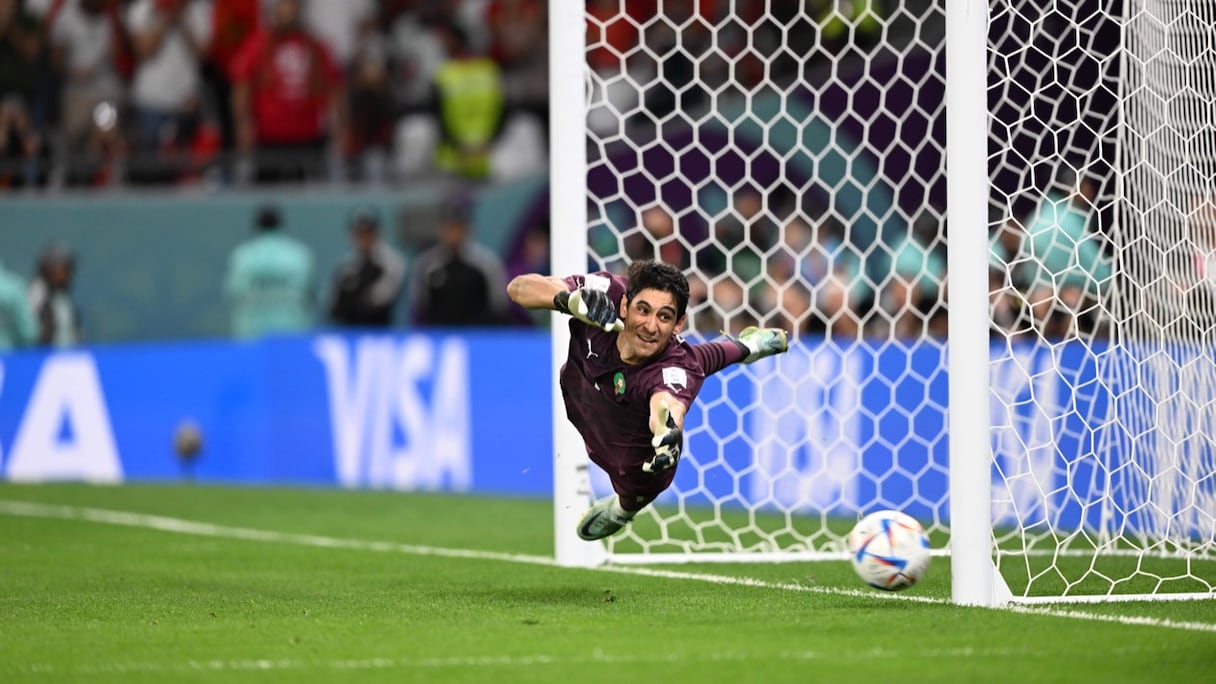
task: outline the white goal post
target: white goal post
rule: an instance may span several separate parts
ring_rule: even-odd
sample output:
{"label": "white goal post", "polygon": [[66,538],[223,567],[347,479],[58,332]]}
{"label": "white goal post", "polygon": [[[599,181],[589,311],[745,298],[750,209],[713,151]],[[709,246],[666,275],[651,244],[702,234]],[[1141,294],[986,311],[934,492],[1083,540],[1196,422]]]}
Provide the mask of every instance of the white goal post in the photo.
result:
{"label": "white goal post", "polygon": [[562,564],[844,560],[848,526],[863,513],[890,507],[916,516],[931,533],[937,555],[949,556],[954,601],[964,604],[1216,597],[1216,32],[1216,7],[1163,0],[951,0],[751,1],[737,0],[549,0],[552,272],[623,269],[632,259],[654,257],[681,265],[693,285],[686,331],[695,342],[755,324],[786,326],[795,340],[789,353],[711,377],[688,416],[685,453],[673,487],[607,543],[582,543],[573,530],[591,500],[610,492],[566,418],[556,379],[569,338],[564,321],[554,318],[553,373],[555,557]]}

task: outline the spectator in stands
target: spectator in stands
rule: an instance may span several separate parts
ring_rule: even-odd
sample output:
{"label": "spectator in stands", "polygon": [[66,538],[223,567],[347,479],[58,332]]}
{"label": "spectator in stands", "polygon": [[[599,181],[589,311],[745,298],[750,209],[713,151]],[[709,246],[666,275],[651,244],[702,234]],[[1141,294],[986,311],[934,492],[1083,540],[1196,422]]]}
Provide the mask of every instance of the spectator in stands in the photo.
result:
{"label": "spectator in stands", "polygon": [[225,297],[230,307],[232,332],[237,338],[254,338],[265,334],[307,331],[313,324],[315,270],[313,253],[305,244],[280,232],[282,221],[278,208],[267,206],[257,212],[254,228],[256,235],[235,248],[230,256],[224,283]]}
{"label": "spectator in stands", "polygon": [[622,4],[616,0],[588,0],[586,9],[587,21],[588,65],[592,70],[603,73],[621,72],[623,55],[628,55],[639,42],[639,23],[625,11],[622,11]]}
{"label": "spectator in stands", "polygon": [[38,327],[29,305],[26,285],[20,277],[8,270],[0,262],[0,352],[31,346],[38,340]]}
{"label": "spectator in stands", "polygon": [[508,276],[512,277],[526,273],[537,273],[548,276],[550,261],[550,227],[547,221],[529,226],[524,230],[517,249],[510,262]]}
{"label": "spectator in stands", "polygon": [[1158,309],[1167,307],[1172,310],[1156,314],[1150,310],[1150,317],[1160,321],[1169,321],[1167,334],[1184,338],[1209,340],[1216,339],[1216,203],[1210,195],[1203,194],[1193,198],[1186,219],[1186,234],[1179,244],[1168,246],[1164,254],[1163,276],[1145,287],[1149,291],[1144,298],[1148,307]]}
{"label": "spectator in stands", "polygon": [[685,331],[685,336],[711,337],[724,329],[721,318],[714,309],[713,305],[708,301],[709,285],[702,274],[694,270],[687,274],[689,290],[688,314]]}
{"label": "spectator in stands", "polygon": [[919,338],[930,334],[929,320],[940,310],[938,295],[945,281],[946,265],[944,257],[936,247],[940,243],[936,239],[936,221],[923,219],[915,222],[912,230],[893,246],[890,258],[890,274],[881,288],[877,303],[882,314],[877,319],[876,333],[895,339]]}
{"label": "spectator in stands", "polygon": [[813,22],[820,26],[820,34],[823,46],[832,53],[843,52],[850,60],[866,53],[858,51],[862,45],[866,50],[883,36],[882,9],[882,0],[856,0],[846,3],[835,3],[828,1],[820,0],[804,11],[817,12]]}
{"label": "spectator in stands", "polygon": [[36,275],[28,290],[29,305],[38,323],[38,343],[43,346],[65,348],[78,345],[83,339],[83,327],[79,310],[71,294],[76,265],[74,254],[66,245],[56,242],[45,247],[40,254],[36,266]]}
{"label": "spectator in stands", "polygon": [[394,132],[399,113],[399,109],[390,79],[392,71],[384,41],[366,41],[356,53],[351,69],[351,84],[349,92],[350,132],[350,148],[344,152],[353,166],[355,178],[368,183],[382,183],[387,177]]}
{"label": "spectator in stands", "polygon": [[[528,273],[549,274],[551,258],[550,245],[550,225],[546,222],[528,226],[523,232],[518,245],[507,265],[507,280]],[[516,319],[525,324],[548,327],[550,318],[547,312],[524,309],[516,305],[513,309]]]}
{"label": "spectator in stands", "polygon": [[733,336],[750,325],[754,325],[758,322],[749,307],[747,289],[738,280],[728,274],[717,277],[707,285],[707,300],[709,304],[698,311],[693,329],[702,335],[709,337],[721,331]]}
{"label": "spectator in stands", "polygon": [[233,114],[239,153],[254,165],[253,177],[258,182],[302,182],[323,177],[331,144],[339,149],[345,146],[346,128],[344,81],[343,74],[324,43],[303,26],[301,14],[301,0],[273,0],[268,28],[260,30],[246,41],[232,62]]}
{"label": "spectator in stands", "polygon": [[43,184],[46,176],[46,165],[49,161],[46,147],[29,114],[26,103],[18,95],[9,95],[0,100],[0,189],[9,188],[31,187]]}
{"label": "spectator in stands", "polygon": [[121,168],[126,153],[120,115],[126,107],[126,78],[129,71],[129,53],[117,3],[106,0],[78,0],[63,4],[50,18],[52,62],[61,75],[61,158],[58,162],[69,183],[101,185],[122,182],[124,173]]}
{"label": "spectator in stands", "polygon": [[696,2],[692,0],[665,0],[661,10],[667,21],[659,22],[647,28],[645,38],[647,46],[657,56],[662,77],[647,85],[644,97],[645,109],[654,120],[662,120],[677,112],[696,118],[710,101],[709,87],[701,80],[703,67],[713,71],[717,63],[713,60],[702,60],[697,56],[711,53],[716,48],[714,32],[708,28],[716,23],[712,3]]}
{"label": "spectator in stands", "polygon": [[1076,335],[1092,325],[1097,302],[1111,288],[1112,266],[1105,253],[1102,236],[1090,230],[1089,224],[1097,189],[1092,180],[1082,177],[1066,166],[1026,224],[1027,230],[1023,245],[1030,269],[1030,304],[1041,334],[1048,339],[1059,339]]}
{"label": "spectator in stands", "polygon": [[706,243],[697,251],[697,266],[713,274],[731,272],[747,284],[751,284],[763,271],[762,253],[775,244],[778,232],[777,226],[764,212],[764,198],[756,187],[746,185],[735,193],[732,203],[733,212],[727,214],[716,222],[713,228],[713,240]]}
{"label": "spectator in stands", "polygon": [[349,228],[354,250],[338,267],[334,277],[330,296],[329,309],[331,320],[340,326],[357,327],[387,327],[392,324],[393,310],[402,290],[406,271],[404,258],[382,238],[379,216],[373,209],[360,209],[352,217]]}
{"label": "spectator in stands", "polygon": [[778,246],[765,257],[765,278],[758,285],[760,289],[753,298],[756,311],[770,312],[771,319],[764,324],[796,333],[804,329],[810,324],[812,285],[822,280],[827,271],[827,257],[814,249],[814,231],[802,218],[793,217],[783,225]]}
{"label": "spectator in stands", "polygon": [[[657,84],[662,82],[658,77],[656,61],[649,52],[637,51],[640,35],[639,26],[647,23],[647,19],[635,15],[648,9],[653,13],[654,7],[645,8],[635,5],[631,8],[613,0],[590,0],[586,3],[587,29],[587,64],[597,76],[589,82],[593,90],[592,100],[604,103],[588,111],[587,128],[600,137],[616,135],[623,124],[629,126],[629,136],[637,140],[651,140],[655,134],[654,121],[648,116],[622,116],[621,112],[630,112],[642,105],[640,90],[636,84]],[[656,31],[666,28],[655,25]]]}
{"label": "spectator in stands", "polygon": [[0,95],[6,99],[15,98],[27,109],[35,105],[38,93],[39,55],[42,48],[42,34],[38,19],[23,8],[22,0],[0,0]]}
{"label": "spectator in stands", "polygon": [[631,232],[624,238],[626,253],[631,260],[655,259],[685,270],[689,264],[688,251],[678,237],[676,219],[668,209],[658,205],[647,208],[641,212],[640,230]]}
{"label": "spectator in stands", "polygon": [[455,197],[446,201],[441,211],[438,243],[420,253],[413,264],[410,285],[410,298],[415,321],[422,326],[479,326],[498,325],[505,322],[507,309],[505,268],[497,255],[469,239],[470,208],[466,199]]}
{"label": "spectator in stands", "polygon": [[404,177],[416,176],[433,168],[465,181],[505,181],[542,170],[547,162],[544,128],[535,115],[508,109],[500,70],[494,61],[476,52],[463,29],[452,22],[439,27],[449,58],[434,75],[431,112],[403,117],[397,132],[397,168]]}
{"label": "spectator in stands", "polygon": [[815,315],[808,320],[807,331],[824,334],[841,341],[857,340],[861,334],[863,313],[867,310],[873,294],[863,272],[863,260],[855,248],[845,242],[843,225],[831,218],[826,218],[815,227],[814,240],[809,253],[811,262],[826,261],[823,270],[817,273],[812,287]]}
{"label": "spectator in stands", "polygon": [[989,293],[992,333],[999,337],[1020,337],[1034,332],[1026,300],[1027,284],[1024,276],[1026,263],[1022,258],[1024,230],[1018,218],[1010,218],[1006,221],[997,223],[995,229],[990,230]]}
{"label": "spectator in stands", "polygon": [[831,239],[826,239],[824,244],[818,243],[816,232],[805,219],[799,216],[794,216],[785,222],[780,231],[780,238],[775,249],[768,254],[766,260],[766,270],[772,282],[777,283],[798,280],[809,286],[821,281],[830,270],[830,261]]}
{"label": "spectator in stands", "polygon": [[485,19],[490,31],[489,56],[500,66],[505,96],[508,102],[521,109],[534,111],[547,119],[548,77],[548,52],[546,4],[540,0],[490,0],[485,7]]}
{"label": "spectator in stands", "polygon": [[[235,125],[233,118],[231,72],[234,59],[247,39],[256,33],[261,23],[261,0],[212,0],[211,39],[207,56],[203,64],[202,74],[213,101],[215,117],[219,127],[221,148],[227,153],[231,152],[236,146]],[[225,153],[220,162],[221,174],[225,181],[231,181],[233,171],[230,158]]]}
{"label": "spectator in stands", "polygon": [[304,25],[309,32],[324,43],[341,69],[348,71],[353,63],[361,45],[375,33],[376,8],[374,0],[307,0],[303,6]]}
{"label": "spectator in stands", "polygon": [[774,299],[775,305],[772,309],[764,309],[766,316],[762,322],[767,327],[777,327],[796,335],[809,327],[813,315],[812,304],[812,291],[802,281],[793,280],[776,286]]}
{"label": "spectator in stands", "polygon": [[132,181],[174,181],[183,173],[183,159],[178,159],[191,145],[200,128],[202,89],[201,66],[210,44],[213,12],[210,0],[135,0],[127,14],[127,24],[137,62],[129,96],[135,121],[129,170]]}
{"label": "spectator in stands", "polygon": [[[440,23],[448,21],[445,6],[439,3],[424,3],[402,8],[401,4],[413,5],[413,0],[399,1],[389,24],[387,43],[394,70],[393,80],[396,98],[405,111],[414,114],[432,110],[433,86],[435,75],[448,58],[445,43],[436,27]],[[404,134],[410,131],[403,129],[399,133]]]}

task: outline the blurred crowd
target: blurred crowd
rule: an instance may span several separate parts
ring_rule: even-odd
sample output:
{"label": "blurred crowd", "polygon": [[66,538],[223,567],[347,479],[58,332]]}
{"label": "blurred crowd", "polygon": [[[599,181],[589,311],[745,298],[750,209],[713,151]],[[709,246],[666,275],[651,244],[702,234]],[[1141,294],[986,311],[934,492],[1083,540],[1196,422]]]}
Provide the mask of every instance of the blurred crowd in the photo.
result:
{"label": "blurred crowd", "polygon": [[[720,331],[735,334],[750,325],[777,326],[798,334],[823,335],[842,342],[946,338],[948,330],[947,230],[944,211],[929,208],[902,227],[883,232],[873,240],[860,241],[836,215],[804,197],[795,198],[746,185],[735,192],[729,208],[706,226],[699,212],[677,214],[658,204],[642,210],[636,227],[621,231],[592,228],[593,266],[622,272],[629,261],[650,257],[680,265],[690,274],[689,330],[709,337]],[[1058,341],[1109,336],[1111,323],[1110,298],[1114,284],[1113,254],[1097,210],[1097,181],[1066,165],[1027,214],[995,220],[989,234],[989,288],[992,337],[1001,339]],[[1216,281],[1216,277],[1190,269],[1189,244],[1184,244],[1170,277],[1181,282]],[[1212,264],[1210,246],[1194,245],[1194,264]],[[1216,212],[1196,211],[1193,220],[1210,219]],[[1192,235],[1211,235],[1216,231],[1191,227]]]}
{"label": "blurred crowd", "polygon": [[547,20],[544,0],[0,0],[0,188],[210,183],[235,185],[314,181],[395,182],[422,175],[447,174],[469,181],[507,179],[545,169],[547,161]]}
{"label": "blurred crowd", "polygon": [[783,328],[795,334],[824,335],[846,342],[867,339],[945,336],[945,305],[938,296],[945,283],[945,244],[939,217],[927,211],[902,234],[862,244],[852,239],[845,224],[826,209],[810,206],[804,200],[746,184],[734,193],[729,208],[706,226],[699,215],[677,215],[659,204],[642,210],[637,228],[617,236],[614,231],[593,230],[591,244],[596,264],[620,272],[630,260],[654,258],[679,265],[691,274],[688,330],[709,337],[722,331],[733,334],[754,325]]}
{"label": "blurred crowd", "polygon": [[[546,170],[549,74],[545,0],[0,0],[0,189],[210,183],[235,186],[340,181],[375,184],[441,177],[469,184],[506,180]],[[708,217],[651,203],[619,223],[593,217],[591,268],[619,269],[635,258],[660,258],[693,273],[688,330],[708,336],[757,324],[848,340],[946,336],[945,212],[929,206],[903,228],[862,241],[836,213],[761,186],[736,187],[727,210]],[[548,232],[539,227],[522,236],[512,263],[468,239],[468,200],[445,201],[434,246],[405,257],[384,237],[376,212],[362,209],[350,218],[352,252],[317,302],[313,254],[284,230],[278,209],[267,207],[253,219],[256,235],[235,250],[224,283],[235,335],[245,337],[330,323],[344,326],[530,324],[537,320],[507,308],[502,283],[517,272],[548,269]],[[795,60],[764,65],[739,46],[777,41],[789,25],[827,46],[871,39],[883,6],[875,0],[850,4],[856,29],[851,35],[838,20],[807,21],[798,4],[668,1],[662,12],[680,21],[646,25],[655,1],[588,0],[588,64],[609,85],[625,69],[634,83],[650,83],[660,70],[665,88],[647,88],[644,104],[605,96],[617,114],[601,121],[591,110],[588,125],[617,131],[619,113],[641,104],[653,115],[697,106],[717,78],[805,80],[807,66]],[[1094,224],[1095,183],[1075,174],[1054,180],[1032,213],[997,220],[991,233],[990,286],[994,334],[1055,339],[1106,332],[1102,301],[1111,288],[1110,247]],[[73,260],[69,249],[54,244],[42,255],[28,291],[12,273],[0,278],[6,301],[25,300],[28,311],[8,316],[11,344],[72,344],[81,338],[80,318],[69,295]],[[686,51],[740,49],[738,62],[725,71],[695,68]],[[681,25],[681,50],[661,49],[662,65],[638,58],[637,44],[667,45],[672,25]],[[725,26],[715,38],[707,29],[727,11],[782,21]],[[807,5],[816,17],[836,16],[837,4],[816,0]]]}
{"label": "blurred crowd", "polygon": [[[928,210],[905,227],[862,246],[832,213],[799,210],[756,187],[743,187],[708,229],[690,228],[689,219],[703,220],[696,211],[680,215],[657,203],[639,210],[635,224],[618,231],[592,231],[588,269],[623,272],[630,261],[652,258],[679,266],[689,275],[691,292],[685,332],[710,337],[756,325],[783,327],[796,336],[823,336],[844,343],[947,338],[948,289],[944,215]],[[264,205],[250,219],[252,236],[233,248],[221,283],[232,335],[239,338],[331,328],[546,326],[550,318],[511,306],[505,295],[506,282],[519,273],[550,273],[549,230],[545,222],[523,230],[509,259],[475,241],[470,228],[475,196],[461,189],[440,202],[429,237],[406,250],[390,222],[373,207],[354,208],[345,221],[350,250],[330,274],[317,273],[317,254],[293,234],[278,206]],[[1095,182],[1065,171],[1029,214],[992,223],[988,260],[991,327],[994,338],[1059,341],[1109,336],[1114,268],[1105,234],[1095,228]],[[33,346],[70,347],[88,338],[72,290],[76,259],[68,245],[52,243],[39,255],[31,282],[0,264],[0,349]],[[1191,219],[1191,238],[1175,248],[1157,284],[1178,290],[1155,295],[1189,309],[1171,315],[1195,320],[1212,308],[1215,212],[1210,202],[1197,204]]]}

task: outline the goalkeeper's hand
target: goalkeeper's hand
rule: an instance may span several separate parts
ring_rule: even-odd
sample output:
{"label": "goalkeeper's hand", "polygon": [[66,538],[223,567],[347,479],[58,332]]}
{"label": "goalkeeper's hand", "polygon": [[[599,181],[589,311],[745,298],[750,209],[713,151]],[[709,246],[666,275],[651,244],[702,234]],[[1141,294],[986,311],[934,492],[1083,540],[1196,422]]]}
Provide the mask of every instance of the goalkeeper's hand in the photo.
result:
{"label": "goalkeeper's hand", "polygon": [[585,323],[602,329],[608,332],[618,332],[624,329],[624,324],[617,315],[616,308],[606,292],[584,287],[571,292],[567,291],[558,293],[554,298],[554,305],[557,311],[568,314]]}
{"label": "goalkeeper's hand", "polygon": [[667,404],[663,403],[658,407],[657,421],[658,429],[654,434],[652,445],[655,450],[655,457],[642,464],[643,471],[650,473],[657,473],[675,468],[681,456],[683,436],[682,429],[676,425],[674,418],[670,413]]}

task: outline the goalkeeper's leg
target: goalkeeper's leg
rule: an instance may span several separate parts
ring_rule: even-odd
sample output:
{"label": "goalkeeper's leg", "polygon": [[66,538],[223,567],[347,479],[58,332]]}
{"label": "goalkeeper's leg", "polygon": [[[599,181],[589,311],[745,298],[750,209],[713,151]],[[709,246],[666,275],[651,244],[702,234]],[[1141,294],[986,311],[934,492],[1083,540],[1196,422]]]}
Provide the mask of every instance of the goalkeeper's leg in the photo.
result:
{"label": "goalkeeper's leg", "polygon": [[644,455],[653,456],[653,451],[648,448],[635,452],[621,453],[619,462],[607,462],[590,453],[592,460],[609,474],[614,490],[613,494],[596,502],[584,515],[576,529],[580,537],[589,541],[608,537],[620,531],[634,518],[637,513],[652,502],[671,485],[675,475],[675,469],[651,473],[645,471],[640,467]]}
{"label": "goalkeeper's leg", "polygon": [[621,507],[618,495],[613,494],[602,499],[592,506],[584,515],[578,525],[577,531],[580,538],[591,541],[605,538],[614,534],[622,529],[633,519],[635,512],[625,510]]}

